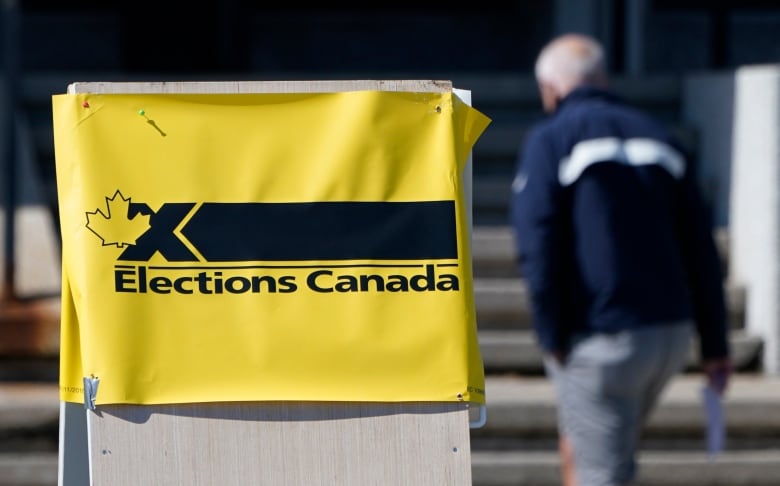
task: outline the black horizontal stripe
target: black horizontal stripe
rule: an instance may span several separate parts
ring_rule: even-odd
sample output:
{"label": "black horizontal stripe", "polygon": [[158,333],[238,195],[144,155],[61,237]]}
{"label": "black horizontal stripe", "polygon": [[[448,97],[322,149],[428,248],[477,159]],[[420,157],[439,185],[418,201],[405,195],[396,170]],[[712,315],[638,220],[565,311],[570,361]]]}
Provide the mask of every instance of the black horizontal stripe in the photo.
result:
{"label": "black horizontal stripe", "polygon": [[417,260],[458,258],[454,201],[428,201],[424,202],[327,202],[305,203],[204,203],[187,223],[181,232],[207,261],[211,262],[240,261],[365,260]]}

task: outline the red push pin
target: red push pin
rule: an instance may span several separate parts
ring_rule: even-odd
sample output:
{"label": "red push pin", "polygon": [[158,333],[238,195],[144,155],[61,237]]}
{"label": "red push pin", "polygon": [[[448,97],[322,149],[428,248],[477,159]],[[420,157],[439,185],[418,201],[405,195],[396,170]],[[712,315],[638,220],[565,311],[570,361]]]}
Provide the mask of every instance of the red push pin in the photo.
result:
{"label": "red push pin", "polygon": [[88,101],[85,100],[82,104],[83,107],[85,108],[89,108],[90,106],[88,102]]}

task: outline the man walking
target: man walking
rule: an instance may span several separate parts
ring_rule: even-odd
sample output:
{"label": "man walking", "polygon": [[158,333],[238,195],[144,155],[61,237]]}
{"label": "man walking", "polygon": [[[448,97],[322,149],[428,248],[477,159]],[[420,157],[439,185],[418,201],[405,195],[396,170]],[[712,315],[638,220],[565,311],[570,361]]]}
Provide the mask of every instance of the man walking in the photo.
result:
{"label": "man walking", "polygon": [[571,33],[552,40],[540,53],[534,69],[542,104],[549,117],[531,130],[520,152],[511,205],[511,221],[514,228],[520,272],[529,284],[537,341],[544,354],[545,368],[557,391],[561,461],[564,484],[584,486],[628,485],[637,477],[636,454],[642,428],[668,381],[684,367],[693,335],[698,336],[699,349],[708,384],[722,395],[731,372],[722,273],[712,234],[685,151],[663,125],[627,105],[610,92],[602,46],[593,38]]}

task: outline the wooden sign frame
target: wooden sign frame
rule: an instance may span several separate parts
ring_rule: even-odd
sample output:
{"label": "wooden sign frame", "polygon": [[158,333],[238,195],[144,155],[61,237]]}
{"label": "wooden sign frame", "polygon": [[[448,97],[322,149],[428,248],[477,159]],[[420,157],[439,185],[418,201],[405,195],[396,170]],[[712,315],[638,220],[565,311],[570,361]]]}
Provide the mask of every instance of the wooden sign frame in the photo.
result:
{"label": "wooden sign frame", "polygon": [[[232,485],[307,486],[430,485],[471,486],[470,427],[484,423],[484,407],[473,409],[465,402],[400,402],[396,403],[314,402],[229,402],[161,405],[103,405],[88,411],[82,404],[61,402],[59,486],[135,486],[139,484],[174,485]],[[424,92],[444,92],[454,90],[450,81],[416,80],[349,80],[341,81],[139,82],[90,82],[69,84],[68,94],[89,93],[294,93],[369,90]],[[463,173],[469,210],[471,206],[471,160]],[[470,91],[457,90],[460,97],[470,104]],[[476,410],[483,412],[476,422],[469,420]]]}

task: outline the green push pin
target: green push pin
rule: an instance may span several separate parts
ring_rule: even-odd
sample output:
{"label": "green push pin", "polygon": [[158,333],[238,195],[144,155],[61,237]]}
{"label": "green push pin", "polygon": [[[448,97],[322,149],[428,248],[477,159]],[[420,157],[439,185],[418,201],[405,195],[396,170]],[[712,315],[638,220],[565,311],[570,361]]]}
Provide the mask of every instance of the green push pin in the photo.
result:
{"label": "green push pin", "polygon": [[152,125],[164,138],[167,134],[159,128],[155,122],[147,117],[144,109],[139,109],[138,111],[138,115],[143,117],[146,119],[147,123],[151,125]]}

